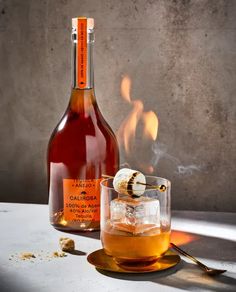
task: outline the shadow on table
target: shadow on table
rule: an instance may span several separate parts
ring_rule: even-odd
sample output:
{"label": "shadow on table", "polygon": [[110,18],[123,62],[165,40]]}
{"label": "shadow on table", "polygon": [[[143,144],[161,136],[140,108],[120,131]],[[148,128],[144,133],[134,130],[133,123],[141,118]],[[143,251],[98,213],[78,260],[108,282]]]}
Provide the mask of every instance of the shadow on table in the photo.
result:
{"label": "shadow on table", "polygon": [[88,254],[87,253],[79,250],[73,250],[75,251],[67,252],[68,253],[72,255],[80,256],[84,256]]}
{"label": "shadow on table", "polygon": [[177,230],[172,230],[171,241],[177,245],[181,247],[187,252],[196,257],[204,258],[212,260],[221,261],[232,262],[236,262],[236,246],[235,241],[230,240],[226,239],[218,238],[216,233],[216,237],[210,237]]}
{"label": "shadow on table", "polygon": [[32,287],[30,287],[28,282],[23,282],[23,280],[18,276],[12,273],[12,275],[9,274],[9,270],[6,274],[5,272],[0,270],[0,291],[3,292],[32,292]]}
{"label": "shadow on table", "polygon": [[218,292],[227,291],[235,291],[236,283],[236,275],[232,273],[229,273],[215,277],[211,277],[205,274],[199,269],[196,265],[187,263],[183,260],[175,267],[164,271],[141,274],[125,274],[110,272],[105,271],[97,269],[100,273],[108,277],[125,280],[132,281],[150,281],[156,283],[160,285],[173,287],[181,289],[188,290],[201,289],[205,291],[220,291]]}

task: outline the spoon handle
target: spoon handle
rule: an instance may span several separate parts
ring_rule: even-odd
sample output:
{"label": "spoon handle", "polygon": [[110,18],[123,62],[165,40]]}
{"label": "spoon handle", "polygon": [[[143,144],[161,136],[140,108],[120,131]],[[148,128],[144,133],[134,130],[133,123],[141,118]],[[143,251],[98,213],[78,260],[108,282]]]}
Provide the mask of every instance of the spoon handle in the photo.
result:
{"label": "spoon handle", "polygon": [[181,254],[185,256],[197,264],[204,270],[206,270],[204,271],[208,270],[208,267],[202,263],[194,257],[189,254],[183,250],[181,249],[173,243],[170,243],[170,246]]}

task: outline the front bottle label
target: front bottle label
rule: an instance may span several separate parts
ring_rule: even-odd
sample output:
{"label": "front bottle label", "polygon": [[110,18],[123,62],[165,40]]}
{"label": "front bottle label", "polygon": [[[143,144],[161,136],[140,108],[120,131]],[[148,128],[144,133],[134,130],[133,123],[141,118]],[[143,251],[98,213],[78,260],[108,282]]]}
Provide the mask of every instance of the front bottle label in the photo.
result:
{"label": "front bottle label", "polygon": [[90,221],[100,221],[100,185],[101,179],[82,180],[76,179],[63,179],[63,184],[64,206],[64,219],[67,221],[77,221],[81,222]]}

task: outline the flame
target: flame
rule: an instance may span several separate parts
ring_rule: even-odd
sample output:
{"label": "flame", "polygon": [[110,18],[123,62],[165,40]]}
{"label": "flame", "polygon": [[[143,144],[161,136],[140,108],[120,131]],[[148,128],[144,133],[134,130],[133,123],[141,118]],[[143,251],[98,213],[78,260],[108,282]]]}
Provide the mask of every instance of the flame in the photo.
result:
{"label": "flame", "polygon": [[141,101],[138,100],[130,102],[134,105],[132,110],[122,124],[118,132],[118,141],[123,140],[124,147],[127,154],[129,154],[132,147],[133,142],[135,138],[135,134],[138,122],[141,116],[143,109],[143,105]]}
{"label": "flame", "polygon": [[149,137],[154,141],[156,140],[158,131],[158,119],[156,115],[153,111],[148,111],[150,112],[144,112],[142,116],[142,117],[144,124],[144,134],[148,137]]}
{"label": "flame", "polygon": [[121,94],[124,99],[130,103],[131,103],[130,90],[131,92],[131,79],[126,75],[125,75],[122,80],[121,83]]}
{"label": "flame", "polygon": [[[141,121],[143,125],[142,132],[142,137],[144,137],[145,141],[155,141],[157,137],[158,131],[158,119],[155,113],[152,111],[145,112],[143,102],[140,100],[132,100],[131,95],[131,88],[132,82],[128,75],[126,75],[122,78],[121,85],[121,95],[126,102],[132,107],[130,112],[121,125],[118,131],[117,136],[120,146],[123,146],[126,154],[128,157],[135,141],[137,126]],[[154,167],[145,165],[145,168],[148,169],[148,172],[154,172]]]}

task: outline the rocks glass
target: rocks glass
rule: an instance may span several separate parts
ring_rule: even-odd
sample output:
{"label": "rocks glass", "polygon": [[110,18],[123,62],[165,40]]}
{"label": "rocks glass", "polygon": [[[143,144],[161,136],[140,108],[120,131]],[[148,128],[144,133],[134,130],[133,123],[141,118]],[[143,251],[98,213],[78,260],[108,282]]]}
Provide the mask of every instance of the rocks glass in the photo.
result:
{"label": "rocks glass", "polygon": [[158,260],[168,250],[170,239],[170,227],[171,223],[170,206],[170,201],[171,183],[166,179],[153,176],[146,176],[146,182],[147,184],[145,192],[139,197],[128,196],[121,193],[117,193],[113,187],[113,178],[106,179],[101,182],[101,239],[104,250],[106,254],[112,256],[118,264],[124,267],[144,267],[152,264]]}

